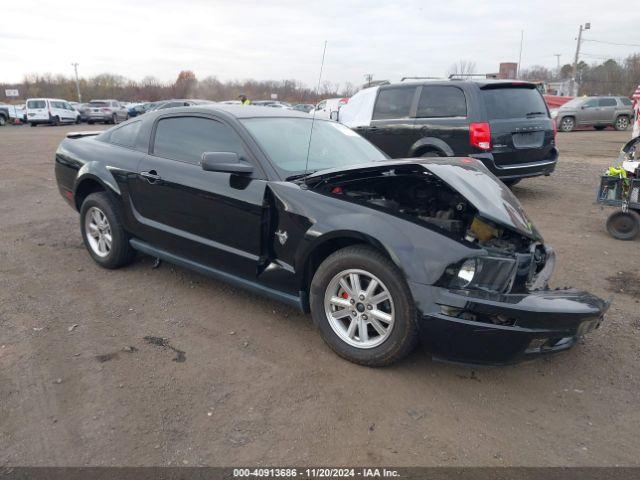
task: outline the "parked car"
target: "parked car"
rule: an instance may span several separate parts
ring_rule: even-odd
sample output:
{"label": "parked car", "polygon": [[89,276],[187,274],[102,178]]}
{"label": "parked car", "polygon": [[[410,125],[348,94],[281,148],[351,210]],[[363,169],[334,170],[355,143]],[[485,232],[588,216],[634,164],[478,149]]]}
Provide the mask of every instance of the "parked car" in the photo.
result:
{"label": "parked car", "polygon": [[80,113],[73,108],[70,103],[63,99],[47,98],[29,98],[26,103],[26,113],[28,123],[33,127],[42,124],[58,125],[64,123],[80,123],[81,120]]}
{"label": "parked car", "polygon": [[5,104],[0,104],[0,126],[4,126],[8,122],[10,118],[9,109],[9,105]]}
{"label": "parked car", "polygon": [[357,93],[334,117],[366,138],[393,158],[414,157],[441,157],[468,156],[482,161],[487,168],[506,183],[513,184],[523,178],[551,174],[555,168],[558,156],[555,140],[555,127],[542,96],[533,83],[508,81],[483,80],[479,81],[438,81],[404,82],[365,89]]}
{"label": "parked car", "polygon": [[132,261],[136,251],[196,270],[309,311],[323,338],[339,355],[370,367],[393,363],[411,351],[422,329],[435,356],[478,362],[502,363],[567,349],[600,323],[609,304],[590,294],[572,289],[546,289],[554,264],[554,255],[510,191],[481,164],[471,158],[391,160],[372,144],[343,125],[294,111],[247,106],[201,105],[149,113],[103,132],[68,133],[55,154],[55,172],[60,194],[80,213],[81,233],[90,256],[104,268],[118,268]]}
{"label": "parked car", "polygon": [[308,113],[312,115],[316,118],[330,119],[333,112],[337,112],[345,105],[349,103],[349,98],[332,98],[323,100],[314,107]]}
{"label": "parked car", "polygon": [[314,109],[316,107],[312,104],[297,104],[292,107],[293,110],[300,111],[307,113]]}
{"label": "parked car", "polygon": [[128,112],[129,118],[132,118],[145,113],[146,111],[145,107],[146,103],[139,103],[135,104],[132,104],[128,106]]}
{"label": "parked car", "polygon": [[601,96],[599,97],[583,97],[575,98],[551,112],[557,123],[559,131],[568,132],[577,127],[593,127],[597,130],[602,130],[608,126],[613,126],[616,130],[623,131],[628,129],[633,119],[633,103],[628,97]]}
{"label": "parked car", "polygon": [[108,99],[110,100],[91,100],[88,105],[88,116],[87,123],[92,124],[98,122],[116,124],[128,119],[128,109],[116,100]]}
{"label": "parked car", "polygon": [[151,111],[159,110],[183,106],[189,106],[206,104],[215,103],[209,100],[187,99],[175,99],[158,103]]}
{"label": "parked car", "polygon": [[73,102],[69,102],[74,109],[80,113],[80,118],[81,122],[86,122],[88,119],[89,108],[87,104],[85,103]]}

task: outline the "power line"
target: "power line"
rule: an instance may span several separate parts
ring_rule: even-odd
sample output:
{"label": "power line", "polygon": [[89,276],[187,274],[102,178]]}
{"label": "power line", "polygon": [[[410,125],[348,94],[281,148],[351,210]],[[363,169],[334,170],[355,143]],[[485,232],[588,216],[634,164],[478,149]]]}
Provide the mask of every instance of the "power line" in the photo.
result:
{"label": "power line", "polygon": [[592,42],[604,44],[614,45],[619,46],[623,46],[640,47],[640,44],[620,43],[605,41],[596,40],[592,39],[584,39],[581,41],[586,42]]}

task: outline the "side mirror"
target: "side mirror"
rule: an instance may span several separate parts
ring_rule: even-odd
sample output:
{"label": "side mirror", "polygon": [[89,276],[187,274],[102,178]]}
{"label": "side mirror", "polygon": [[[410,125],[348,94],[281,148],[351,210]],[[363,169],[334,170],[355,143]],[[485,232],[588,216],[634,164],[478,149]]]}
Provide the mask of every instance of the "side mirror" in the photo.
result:
{"label": "side mirror", "polygon": [[238,174],[249,174],[253,172],[253,166],[245,161],[240,160],[238,154],[231,152],[203,152],[201,160],[201,168],[206,171],[235,173]]}
{"label": "side mirror", "polygon": [[330,112],[330,119],[336,121],[340,120],[339,119],[339,111],[337,110]]}

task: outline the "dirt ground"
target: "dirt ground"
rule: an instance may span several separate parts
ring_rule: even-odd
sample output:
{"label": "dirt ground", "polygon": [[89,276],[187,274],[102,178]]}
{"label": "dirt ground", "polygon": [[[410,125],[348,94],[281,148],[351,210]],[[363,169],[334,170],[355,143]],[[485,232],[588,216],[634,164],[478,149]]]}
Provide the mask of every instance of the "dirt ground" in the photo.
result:
{"label": "dirt ground", "polygon": [[[148,257],[118,272],[101,269],[90,259],[82,244],[77,215],[58,194],[53,173],[53,151],[66,132],[79,127],[0,127],[0,465],[200,465],[223,466],[250,465],[387,465],[391,466],[436,465],[546,465],[640,465],[640,364],[639,242],[620,242],[606,235],[604,223],[609,211],[593,204],[599,173],[612,162],[630,133],[585,131],[558,135],[561,159],[554,175],[527,181],[514,188],[534,222],[559,255],[553,286],[578,286],[615,300],[604,325],[570,352],[509,367],[478,369],[434,362],[421,350],[389,369],[368,369],[341,360],[326,347],[307,316],[287,307],[166,263],[156,270]],[[145,336],[168,338],[170,347]]]}

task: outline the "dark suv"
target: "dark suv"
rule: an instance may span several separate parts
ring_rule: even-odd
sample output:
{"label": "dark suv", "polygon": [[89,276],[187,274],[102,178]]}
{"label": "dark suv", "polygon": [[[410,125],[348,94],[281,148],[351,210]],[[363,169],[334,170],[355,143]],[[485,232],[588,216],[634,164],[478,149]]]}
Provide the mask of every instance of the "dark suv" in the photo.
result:
{"label": "dark suv", "polygon": [[484,80],[480,81],[432,81],[400,83],[366,89],[357,93],[339,112],[338,121],[352,128],[393,158],[448,156],[469,156],[481,160],[490,171],[507,183],[514,183],[522,178],[549,174],[554,170],[558,157],[555,141],[555,126],[542,96],[534,84],[528,82]]}

